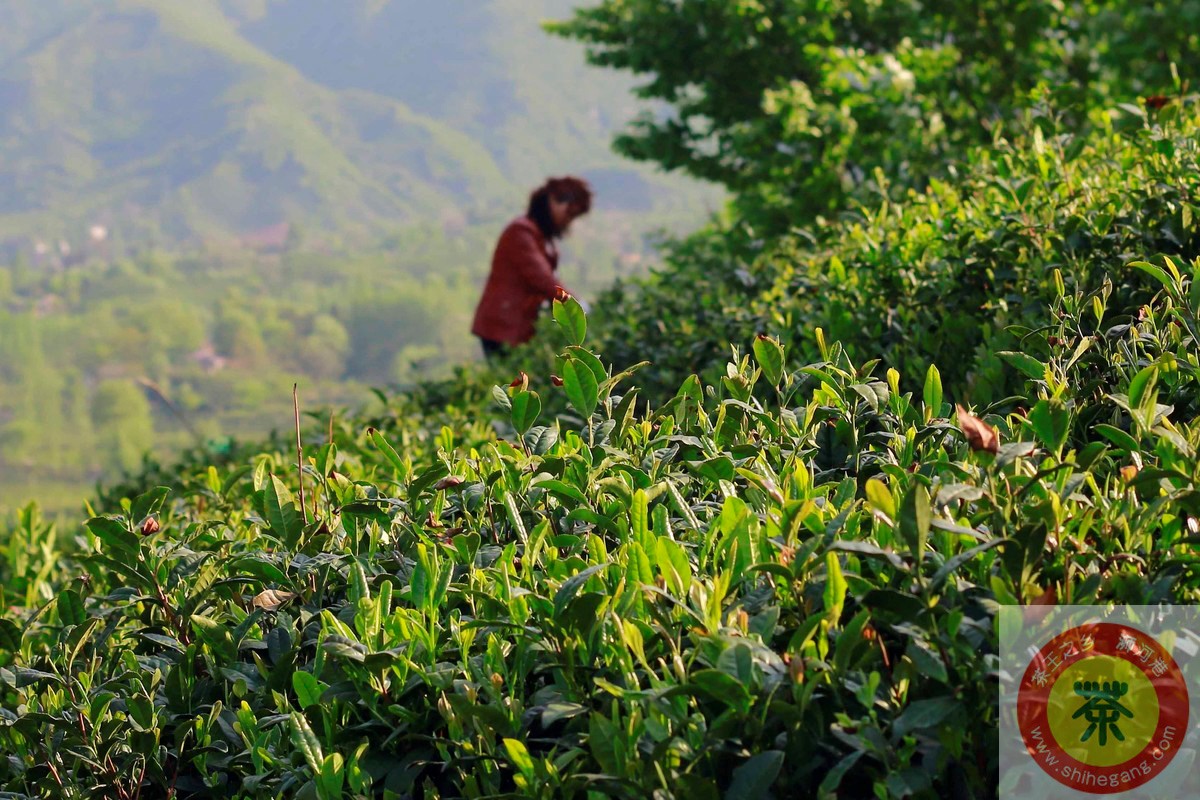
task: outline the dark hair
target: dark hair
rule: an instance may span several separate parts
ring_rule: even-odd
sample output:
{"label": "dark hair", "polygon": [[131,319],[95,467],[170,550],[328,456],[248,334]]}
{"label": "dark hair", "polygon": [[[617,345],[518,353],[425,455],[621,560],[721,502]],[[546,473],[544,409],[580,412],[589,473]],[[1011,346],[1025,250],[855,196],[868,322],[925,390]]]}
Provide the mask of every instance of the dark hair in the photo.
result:
{"label": "dark hair", "polygon": [[559,239],[562,233],[555,224],[550,210],[549,201],[552,196],[561,201],[568,201],[576,216],[582,216],[591,209],[592,191],[587,182],[580,178],[572,176],[551,178],[530,195],[527,215],[538,227],[547,239]]}

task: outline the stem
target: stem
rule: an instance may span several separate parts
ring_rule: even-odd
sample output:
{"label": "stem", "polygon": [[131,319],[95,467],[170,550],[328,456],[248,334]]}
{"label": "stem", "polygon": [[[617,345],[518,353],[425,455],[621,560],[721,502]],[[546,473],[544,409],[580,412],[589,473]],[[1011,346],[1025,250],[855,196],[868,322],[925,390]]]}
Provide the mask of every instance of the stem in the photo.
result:
{"label": "stem", "polygon": [[298,384],[293,383],[293,398],[296,436],[299,490],[299,505],[303,515],[305,524],[309,524],[309,517],[305,499],[303,469],[303,457],[300,426],[300,415],[298,401]]}

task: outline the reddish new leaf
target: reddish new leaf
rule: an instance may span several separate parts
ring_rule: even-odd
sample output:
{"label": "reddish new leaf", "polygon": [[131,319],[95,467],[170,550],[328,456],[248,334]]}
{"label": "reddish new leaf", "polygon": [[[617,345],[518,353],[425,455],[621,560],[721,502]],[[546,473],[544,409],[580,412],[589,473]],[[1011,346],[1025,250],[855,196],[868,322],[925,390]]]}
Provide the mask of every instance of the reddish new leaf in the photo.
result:
{"label": "reddish new leaf", "polygon": [[450,475],[441,479],[434,484],[434,489],[440,491],[456,487],[464,483],[465,479],[460,476]]}

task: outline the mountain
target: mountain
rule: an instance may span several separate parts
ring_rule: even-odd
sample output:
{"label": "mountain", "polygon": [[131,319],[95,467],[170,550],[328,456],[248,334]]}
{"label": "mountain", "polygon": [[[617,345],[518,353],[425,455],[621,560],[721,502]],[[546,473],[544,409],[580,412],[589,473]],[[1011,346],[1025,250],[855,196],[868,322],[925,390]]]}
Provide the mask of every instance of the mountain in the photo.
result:
{"label": "mountain", "polygon": [[477,138],[510,175],[526,177],[577,166],[578,161],[612,163],[606,156],[608,136],[616,124],[636,111],[627,80],[585,66],[579,46],[543,35],[540,21],[568,16],[576,2],[565,0],[397,0],[386,2],[355,0],[330,5],[322,0],[293,0],[264,7],[261,14],[247,18],[242,33],[262,49],[293,65],[316,82],[338,89],[360,89],[401,101],[419,113],[439,119]]}
{"label": "mountain", "polygon": [[455,209],[467,216],[493,216],[547,174],[570,170],[590,176],[608,202],[637,211],[672,203],[695,188],[621,161],[608,150],[609,135],[634,111],[628,80],[586,67],[579,48],[544,35],[539,21],[571,13],[568,0],[288,0],[95,0],[86,4],[48,0],[36,5],[12,0],[0,5],[13,20],[0,37],[0,180],[8,189],[0,199],[0,238],[54,235],[100,222],[130,237],[174,241],[247,233],[287,222],[348,235],[373,233]]}

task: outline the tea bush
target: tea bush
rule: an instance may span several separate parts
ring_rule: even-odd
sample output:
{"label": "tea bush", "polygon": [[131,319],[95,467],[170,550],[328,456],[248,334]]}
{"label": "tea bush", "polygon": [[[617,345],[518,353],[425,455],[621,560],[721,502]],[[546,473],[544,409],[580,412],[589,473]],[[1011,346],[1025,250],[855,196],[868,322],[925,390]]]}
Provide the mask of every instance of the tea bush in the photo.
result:
{"label": "tea bush", "polygon": [[[1000,603],[1197,600],[1196,391],[1200,288],[1174,261],[1130,265],[1086,294],[1054,272],[1050,325],[1026,334],[1018,365],[1028,377],[1023,408],[1003,415],[976,410],[999,433],[997,445],[973,451],[961,431],[971,419],[946,396],[937,367],[922,375],[920,393],[906,392],[899,372],[852,360],[839,343],[820,343],[820,360],[797,363],[780,341],[763,335],[709,384],[689,376],[672,398],[649,409],[636,401],[636,372],[615,374],[584,345],[587,320],[574,302],[554,308],[564,339],[560,387],[527,375],[488,393],[492,404],[421,413],[399,398],[384,427],[346,418],[305,450],[303,490],[287,445],[240,463],[183,469],[175,489],[153,488],[89,520],[49,599],[36,592],[0,623],[2,784],[13,796],[96,797],[541,797],[988,796],[997,786],[994,608]],[[1139,308],[1114,306],[1115,286],[1136,272],[1160,286],[1151,303]],[[543,414],[543,399],[568,408],[552,419]]]}
{"label": "tea bush", "polygon": [[767,242],[745,227],[676,244],[669,267],[642,285],[613,289],[590,321],[576,302],[557,303],[541,342],[505,363],[383,400],[380,412],[312,418],[302,433],[193,455],[179,466],[148,465],[140,480],[100,493],[84,526],[56,533],[29,508],[0,547],[5,614],[0,630],[0,793],[11,798],[499,797],[752,798],[783,797],[967,798],[997,796],[996,607],[1010,603],[1199,601],[1200,285],[1196,281],[1196,110],[1182,104],[1147,115],[1131,108],[1084,139],[1061,133],[1049,112],[1034,110],[1023,135],[974,153],[958,180]]}
{"label": "tea bush", "polygon": [[1020,346],[1010,327],[1037,329],[1052,296],[1049,272],[1058,267],[1068,285],[1090,291],[1114,273],[1119,305],[1134,307],[1155,289],[1145,276],[1118,270],[1132,257],[1162,254],[1181,260],[1200,252],[1200,147],[1200,115],[1191,103],[1152,111],[1127,107],[1098,118],[1095,132],[1085,136],[1067,132],[1046,104],[1034,107],[1018,134],[972,152],[954,182],[933,182],[926,192],[910,194],[902,204],[883,199],[826,223],[777,239],[758,243],[744,229],[700,234],[668,255],[668,265],[641,284],[614,287],[600,303],[603,352],[620,364],[649,358],[655,366],[644,387],[650,392],[671,392],[687,374],[706,369],[715,378],[732,342],[746,348],[758,332],[769,332],[809,359],[819,354],[812,331],[821,326],[857,360],[877,358],[916,379],[936,360],[948,386],[984,403],[1022,392],[1020,374],[996,354]]}

